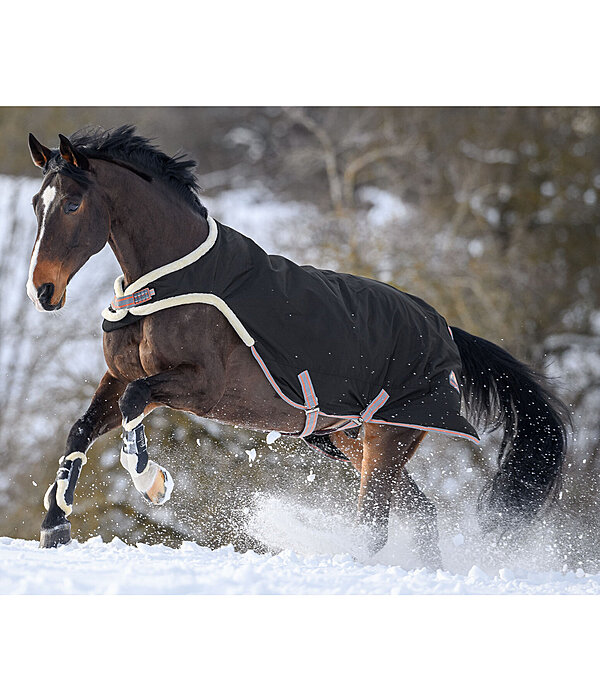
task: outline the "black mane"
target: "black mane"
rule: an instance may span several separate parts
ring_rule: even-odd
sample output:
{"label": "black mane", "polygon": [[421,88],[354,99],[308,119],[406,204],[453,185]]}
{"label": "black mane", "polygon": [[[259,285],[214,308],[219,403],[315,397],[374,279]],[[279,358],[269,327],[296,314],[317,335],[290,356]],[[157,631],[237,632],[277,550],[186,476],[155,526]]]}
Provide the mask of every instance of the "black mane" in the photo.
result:
{"label": "black mane", "polygon": [[[113,129],[105,130],[99,127],[86,127],[77,131],[68,138],[75,149],[80,151],[90,158],[98,158],[131,166],[134,171],[139,170],[139,174],[149,180],[155,178],[167,183],[194,209],[206,218],[207,210],[198,197],[199,186],[194,171],[197,163],[184,153],[168,156],[151,143],[150,139],[135,134],[135,125],[124,125]],[[56,150],[56,155],[50,159],[44,170],[60,170],[83,184],[89,180],[85,171],[68,164]]]}

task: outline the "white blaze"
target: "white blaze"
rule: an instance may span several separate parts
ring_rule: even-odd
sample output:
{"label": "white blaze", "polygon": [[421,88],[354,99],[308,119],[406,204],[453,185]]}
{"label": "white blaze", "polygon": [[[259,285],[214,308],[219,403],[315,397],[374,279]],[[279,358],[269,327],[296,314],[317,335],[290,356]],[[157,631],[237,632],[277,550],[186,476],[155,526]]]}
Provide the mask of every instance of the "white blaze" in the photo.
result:
{"label": "white blaze", "polygon": [[44,233],[47,214],[51,203],[54,199],[56,195],[56,188],[53,186],[49,186],[42,192],[42,206],[43,204],[42,220],[38,237],[34,247],[30,263],[29,274],[27,284],[27,293],[29,297],[34,303],[37,309],[41,311],[45,311],[41,305],[37,297],[37,291],[33,282],[33,275],[37,262],[40,246]]}

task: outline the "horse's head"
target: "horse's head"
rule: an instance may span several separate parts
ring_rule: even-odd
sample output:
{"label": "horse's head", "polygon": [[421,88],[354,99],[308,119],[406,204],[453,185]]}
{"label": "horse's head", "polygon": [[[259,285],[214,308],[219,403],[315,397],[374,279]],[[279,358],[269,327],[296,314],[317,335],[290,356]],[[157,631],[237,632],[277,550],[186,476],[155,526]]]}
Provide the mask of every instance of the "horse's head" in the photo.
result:
{"label": "horse's head", "polygon": [[48,149],[29,134],[29,147],[34,164],[41,168],[45,176],[40,190],[34,197],[32,202],[38,221],[38,231],[31,258],[27,287],[28,295],[39,311],[53,311],[64,306],[66,298],[66,285],[90,257],[101,250],[109,239],[110,219],[107,199],[97,182],[93,168],[83,152],[73,147],[66,137],[59,135],[60,145],[58,150]]}

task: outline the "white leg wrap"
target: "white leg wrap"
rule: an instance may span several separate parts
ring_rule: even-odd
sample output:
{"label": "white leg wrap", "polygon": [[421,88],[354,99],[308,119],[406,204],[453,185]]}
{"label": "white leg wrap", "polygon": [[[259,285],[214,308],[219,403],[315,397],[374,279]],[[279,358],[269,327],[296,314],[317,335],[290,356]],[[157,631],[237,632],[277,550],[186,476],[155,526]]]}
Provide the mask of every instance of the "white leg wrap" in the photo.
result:
{"label": "white leg wrap", "polygon": [[[72,511],[72,506],[67,504],[65,500],[65,492],[69,483],[69,478],[57,478],[55,482],[57,486],[56,497],[56,503],[68,517]],[[59,467],[63,467],[66,462],[72,462],[77,459],[81,459],[81,467],[87,463],[87,458],[84,452],[75,451],[59,459]],[[44,506],[48,512],[50,508],[50,492],[54,484],[51,484],[47,490],[44,497]],[[59,475],[65,473],[59,468]]]}
{"label": "white leg wrap", "polygon": [[149,460],[143,472],[138,474],[136,470],[138,459],[138,454],[127,453],[121,450],[120,457],[121,464],[130,474],[134,485],[137,491],[145,495],[151,489],[160,471],[163,476],[165,484],[165,494],[157,504],[158,505],[162,504],[169,500],[173,489],[174,483],[170,473],[165,469],[150,459]]}
{"label": "white leg wrap", "polygon": [[137,490],[143,493],[152,486],[158,472],[158,465],[151,460],[149,460],[143,472],[138,474],[136,470],[138,462],[138,455],[134,453],[126,453],[122,448],[120,455],[120,461],[122,465],[130,474]]}

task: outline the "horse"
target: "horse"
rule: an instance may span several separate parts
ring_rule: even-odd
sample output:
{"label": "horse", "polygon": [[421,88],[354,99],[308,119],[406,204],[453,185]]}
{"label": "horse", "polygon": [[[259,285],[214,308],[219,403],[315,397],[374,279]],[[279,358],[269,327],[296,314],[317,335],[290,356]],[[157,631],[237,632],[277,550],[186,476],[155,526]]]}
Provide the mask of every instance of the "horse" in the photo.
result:
{"label": "horse", "polygon": [[[407,464],[430,430],[479,441],[473,422],[486,430],[503,429],[497,472],[479,496],[478,511],[484,532],[511,532],[526,526],[554,501],[559,488],[566,449],[567,411],[544,377],[491,342],[451,326],[426,302],[375,280],[297,265],[280,256],[269,256],[247,237],[213,220],[199,198],[194,161],[184,154],[171,157],[127,125],[110,130],[85,128],[68,138],[59,133],[59,148],[49,149],[29,133],[29,148],[33,163],[43,171],[42,185],[32,202],[38,224],[26,289],[37,310],[51,313],[65,306],[67,283],[108,242],[121,268],[113,300],[104,313],[103,350],[107,368],[85,413],[71,426],[56,478],[44,496],[46,514],[41,526],[40,548],[69,544],[75,487],[89,446],[101,435],[122,426],[121,462],[142,497],[158,506],[169,498],[174,482],[168,471],[149,458],[142,420],[159,405],[258,431],[277,431],[289,438],[301,438],[333,457],[350,462],[360,475],[357,515],[368,534],[368,552],[377,553],[387,541],[391,500],[396,497],[413,518],[416,551],[426,567],[441,568],[436,508],[407,472]],[[371,381],[356,364],[365,363]]]}

